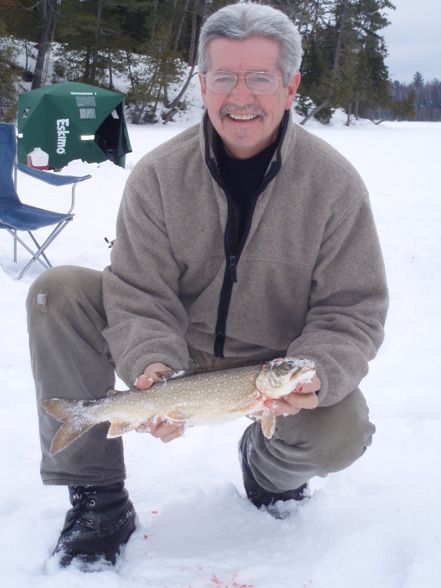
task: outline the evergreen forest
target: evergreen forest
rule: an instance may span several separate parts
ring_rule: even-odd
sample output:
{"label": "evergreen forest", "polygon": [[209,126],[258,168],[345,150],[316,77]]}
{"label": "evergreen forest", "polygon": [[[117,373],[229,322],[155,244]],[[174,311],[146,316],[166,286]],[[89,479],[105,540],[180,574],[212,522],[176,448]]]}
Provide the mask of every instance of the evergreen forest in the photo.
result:
{"label": "evergreen forest", "polygon": [[[16,115],[17,94],[25,90],[63,81],[77,81],[125,92],[130,120],[136,124],[171,120],[178,110],[185,108],[185,96],[190,80],[196,73],[197,43],[200,27],[208,16],[232,0],[0,0],[0,120],[13,120]],[[437,121],[441,119],[441,95],[440,80],[425,81],[420,73],[416,72],[412,83],[407,85],[390,79],[385,60],[388,52],[382,32],[388,26],[387,11],[395,8],[390,0],[274,0],[260,3],[271,5],[285,12],[299,28],[303,45],[302,81],[297,102],[297,109],[305,123],[312,117],[326,123],[338,107],[347,113],[348,125],[351,117],[367,118],[376,122],[393,119]]]}

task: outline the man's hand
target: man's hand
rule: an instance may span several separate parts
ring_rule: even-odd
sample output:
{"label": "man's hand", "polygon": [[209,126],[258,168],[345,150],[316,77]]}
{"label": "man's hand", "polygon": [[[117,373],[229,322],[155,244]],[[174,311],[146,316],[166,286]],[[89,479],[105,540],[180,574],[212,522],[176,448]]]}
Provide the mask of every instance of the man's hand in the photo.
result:
{"label": "man's hand", "polygon": [[[265,404],[275,412],[276,416],[285,416],[297,414],[302,409],[315,409],[319,403],[318,397],[316,393],[320,390],[321,384],[320,379],[315,375],[309,383],[300,384],[289,394],[277,400],[268,400]],[[288,357],[284,359],[295,359]]]}
{"label": "man's hand", "polygon": [[298,385],[293,392],[285,396],[278,400],[268,400],[265,404],[275,412],[276,416],[285,416],[297,414],[302,409],[315,409],[319,403],[318,397],[316,393],[320,390],[320,379],[315,375],[309,383]]}
{"label": "man's hand", "polygon": [[[148,420],[137,428],[137,432],[144,433],[149,433],[156,438],[159,438],[162,442],[167,443],[183,435],[185,428],[185,424],[163,421],[153,418]],[[135,384],[137,389],[142,390],[147,390],[156,382],[160,381],[160,375],[162,372],[171,371],[171,368],[161,363],[155,363],[150,365],[144,370],[143,374],[139,376]]]}
{"label": "man's hand", "polygon": [[137,389],[144,390],[150,388],[154,383],[159,381],[162,373],[164,372],[171,371],[171,368],[162,363],[153,363],[155,364],[150,364],[138,378],[135,383]]}

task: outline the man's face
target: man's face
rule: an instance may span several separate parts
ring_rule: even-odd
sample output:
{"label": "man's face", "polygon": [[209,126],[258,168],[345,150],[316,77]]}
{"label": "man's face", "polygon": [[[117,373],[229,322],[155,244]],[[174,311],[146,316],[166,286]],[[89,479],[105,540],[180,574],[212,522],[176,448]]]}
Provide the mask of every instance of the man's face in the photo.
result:
{"label": "man's face", "polygon": [[[229,93],[217,93],[205,85],[203,77],[199,74],[202,96],[210,120],[223,141],[225,148],[230,155],[239,159],[250,158],[269,146],[277,137],[284,111],[291,108],[300,80],[300,74],[296,73],[289,81],[288,87],[284,87],[282,78],[273,94],[257,94],[250,90],[244,78],[239,78],[235,87]],[[208,71],[222,71],[233,72],[239,76],[245,76],[251,72],[270,72],[282,77],[283,72],[278,69],[279,45],[276,41],[264,38],[252,37],[246,40],[238,41],[221,38],[214,39],[209,45],[210,57],[210,66]]]}

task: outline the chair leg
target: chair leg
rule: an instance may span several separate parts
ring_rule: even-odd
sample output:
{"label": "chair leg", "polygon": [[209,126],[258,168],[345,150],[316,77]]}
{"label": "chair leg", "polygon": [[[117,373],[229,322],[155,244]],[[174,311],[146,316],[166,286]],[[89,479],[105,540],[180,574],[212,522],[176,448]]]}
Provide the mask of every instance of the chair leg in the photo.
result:
{"label": "chair leg", "polygon": [[13,232],[14,242],[14,263],[17,263],[17,230],[15,230],[11,232]]}
{"label": "chair leg", "polygon": [[[24,249],[26,249],[31,255],[33,259],[33,261],[37,260],[42,264],[45,269],[48,269],[49,265],[46,264],[43,260],[35,258],[36,254],[18,235],[17,232],[10,229],[6,229],[14,236],[14,249],[16,249],[17,243],[20,243]],[[16,258],[14,258],[14,262],[18,262]]]}
{"label": "chair leg", "polygon": [[[43,251],[44,247],[43,249],[42,247],[35,238],[31,231],[28,231],[28,233],[36,246],[37,246],[38,249],[37,250],[36,255],[38,255],[38,251],[42,250],[41,251],[41,257],[43,257],[49,267],[53,267]],[[49,245],[49,244],[50,243],[46,244]]]}
{"label": "chair leg", "polygon": [[38,243],[31,231],[27,231],[38,250],[33,251],[18,235],[16,230],[6,229],[13,235],[15,243],[20,243],[28,252],[32,257],[20,273],[18,277],[19,281],[35,261],[37,261],[46,269],[53,267],[46,255],[45,251],[47,248],[67,225],[72,218],[61,221],[49,235],[42,245]]}

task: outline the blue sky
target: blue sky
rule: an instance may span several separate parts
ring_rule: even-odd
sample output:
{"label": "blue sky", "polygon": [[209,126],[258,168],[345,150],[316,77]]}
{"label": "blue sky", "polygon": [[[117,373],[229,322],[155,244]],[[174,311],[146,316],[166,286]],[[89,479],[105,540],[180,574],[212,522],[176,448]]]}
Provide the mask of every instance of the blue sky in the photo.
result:
{"label": "blue sky", "polygon": [[396,11],[388,11],[388,15],[391,25],[382,31],[388,48],[389,55],[386,60],[391,79],[406,83],[410,83],[416,71],[420,71],[427,82],[435,78],[441,81],[441,0],[392,0],[396,7]]}

